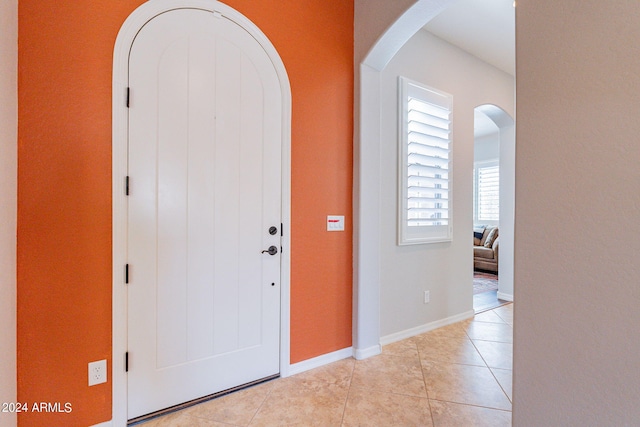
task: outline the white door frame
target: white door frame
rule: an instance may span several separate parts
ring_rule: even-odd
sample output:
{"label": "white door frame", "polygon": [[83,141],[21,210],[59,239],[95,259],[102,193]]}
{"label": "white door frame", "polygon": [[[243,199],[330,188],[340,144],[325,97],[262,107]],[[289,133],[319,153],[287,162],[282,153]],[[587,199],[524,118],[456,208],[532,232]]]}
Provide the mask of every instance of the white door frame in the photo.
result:
{"label": "white door frame", "polygon": [[128,111],[126,106],[129,53],[138,31],[151,19],[161,13],[180,8],[196,8],[219,14],[241,26],[257,40],[271,59],[279,79],[282,95],[282,216],[284,235],[282,239],[281,268],[280,372],[281,377],[288,376],[290,368],[290,248],[291,162],[290,158],[291,136],[291,93],[289,80],[283,63],[275,48],[261,30],[247,18],[232,8],[215,0],[154,0],[142,4],[126,20],[119,31],[114,48],[112,97],[112,229],[113,260],[112,342],[112,426],[125,426],[127,422],[127,380],[124,357],[127,347],[127,289],[124,280],[124,267],[127,261],[127,199],[125,194],[128,154]]}

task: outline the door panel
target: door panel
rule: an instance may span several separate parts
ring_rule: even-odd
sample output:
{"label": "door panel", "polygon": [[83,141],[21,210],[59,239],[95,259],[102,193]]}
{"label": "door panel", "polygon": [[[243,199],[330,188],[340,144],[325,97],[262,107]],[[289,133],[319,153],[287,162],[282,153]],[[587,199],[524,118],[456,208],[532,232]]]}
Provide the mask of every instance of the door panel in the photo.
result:
{"label": "door panel", "polygon": [[202,10],[180,9],[159,15],[144,26],[134,42],[130,56],[129,171],[131,182],[129,201],[128,256],[130,266],[128,336],[130,362],[128,375],[129,419],[274,374],[279,372],[280,254],[272,256],[261,251],[273,244],[280,249],[280,232],[273,236],[267,232],[271,225],[281,226],[281,94],[276,72],[264,50],[245,30],[227,19]]}

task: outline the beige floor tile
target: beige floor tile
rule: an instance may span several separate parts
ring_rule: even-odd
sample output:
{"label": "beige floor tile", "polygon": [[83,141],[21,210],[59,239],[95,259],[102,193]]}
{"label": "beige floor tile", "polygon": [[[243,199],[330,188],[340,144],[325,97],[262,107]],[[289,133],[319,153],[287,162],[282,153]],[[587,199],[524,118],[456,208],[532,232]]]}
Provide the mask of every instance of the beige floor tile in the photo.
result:
{"label": "beige floor tile", "polygon": [[504,311],[513,313],[514,305],[513,303],[508,303],[496,308],[495,310],[498,312],[502,312]]}
{"label": "beige floor tile", "polygon": [[430,400],[433,417],[434,427],[507,427],[511,426],[511,412],[481,407],[445,402]]}
{"label": "beige floor tile", "polygon": [[382,351],[383,354],[390,355],[405,357],[418,357],[418,352],[415,338],[409,338],[404,340],[383,346]]}
{"label": "beige floor tile", "polygon": [[419,354],[422,361],[436,361],[482,366],[487,366],[471,341],[468,337],[444,337],[437,335],[428,335],[416,340]]}
{"label": "beige floor tile", "polygon": [[506,323],[505,321],[492,310],[488,311],[486,311],[475,315],[473,319],[474,322],[478,322],[499,323]]}
{"label": "beige floor tile", "polygon": [[356,387],[383,392],[403,394],[421,397],[427,397],[425,386],[422,374],[420,361],[418,357],[401,357],[382,354],[364,360],[356,361],[356,364],[352,381],[352,387]]}
{"label": "beige floor tile", "polygon": [[275,384],[278,380],[274,380],[232,393],[195,406],[185,410],[188,415],[202,419],[236,425],[243,426],[247,426],[255,415],[260,407]]}
{"label": "beige floor tile", "polygon": [[[415,338],[426,336],[431,336],[454,337],[466,337],[465,329],[463,323],[465,322],[458,322],[453,324],[442,327],[419,335]],[[470,321],[471,319],[467,320]]]}
{"label": "beige floor tile", "polygon": [[281,425],[294,426],[339,426],[341,423],[349,387],[323,382],[302,380],[291,376],[275,383],[270,393],[249,426],[277,426]]}
{"label": "beige floor tile", "polygon": [[138,425],[141,427],[230,427],[230,424],[218,423],[218,422],[202,419],[188,415],[184,411],[180,411],[157,418]]}
{"label": "beige floor tile", "polygon": [[473,340],[480,340],[500,342],[509,343],[513,343],[513,328],[510,324],[502,323],[474,322],[467,323],[466,328],[466,334]]}
{"label": "beige floor tile", "polygon": [[369,390],[352,387],[348,396],[342,427],[365,426],[432,426],[432,422],[428,399],[397,394],[374,392]]}
{"label": "beige floor tile", "polygon": [[491,368],[492,372],[507,395],[510,401],[513,401],[512,396],[512,371],[503,369]]}
{"label": "beige floor tile", "polygon": [[509,343],[494,342],[479,340],[471,340],[489,367],[503,369],[512,370],[513,360],[513,345]]}
{"label": "beige floor tile", "polygon": [[508,324],[513,325],[513,314],[514,304],[509,304],[502,306],[495,309],[493,311]]}
{"label": "beige floor tile", "polygon": [[320,381],[343,386],[349,386],[353,373],[356,361],[352,358],[348,358],[320,367],[295,375],[293,378],[311,381]]}
{"label": "beige floor tile", "polygon": [[269,426],[283,425],[296,426],[402,426],[406,425],[443,426],[509,426],[511,421],[512,377],[512,345],[513,303],[477,315],[473,318],[385,346],[381,355],[360,361],[349,358],[287,378],[276,380],[244,390],[171,414],[143,423],[142,427],[190,427]]}
{"label": "beige floor tile", "polygon": [[473,405],[505,410],[511,410],[511,403],[498,383],[488,368],[468,365],[423,362],[423,370],[429,398],[438,400]]}

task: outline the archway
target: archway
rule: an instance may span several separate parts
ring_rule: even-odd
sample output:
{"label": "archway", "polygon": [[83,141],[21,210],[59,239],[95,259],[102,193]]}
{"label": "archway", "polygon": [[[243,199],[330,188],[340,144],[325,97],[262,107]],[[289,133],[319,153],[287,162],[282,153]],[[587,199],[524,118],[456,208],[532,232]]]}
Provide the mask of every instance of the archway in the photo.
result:
{"label": "archway", "polygon": [[353,344],[355,357],[359,359],[381,353],[380,340],[381,331],[380,324],[380,302],[381,280],[379,266],[381,258],[379,228],[381,219],[380,214],[380,179],[381,139],[379,126],[381,113],[380,94],[381,73],[403,45],[430,20],[451,4],[452,1],[420,0],[404,12],[384,33],[373,46],[359,66],[359,103],[356,107],[356,115],[359,119],[355,141],[355,180],[354,218],[356,232],[354,236],[354,313]]}

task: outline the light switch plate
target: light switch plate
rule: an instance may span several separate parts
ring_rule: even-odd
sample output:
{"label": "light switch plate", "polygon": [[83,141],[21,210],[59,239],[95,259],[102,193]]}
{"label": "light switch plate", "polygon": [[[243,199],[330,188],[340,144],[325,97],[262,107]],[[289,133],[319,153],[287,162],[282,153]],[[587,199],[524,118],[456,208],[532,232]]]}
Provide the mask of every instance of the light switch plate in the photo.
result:
{"label": "light switch plate", "polygon": [[327,215],[327,231],[344,231],[344,216],[329,215],[328,217]]}

